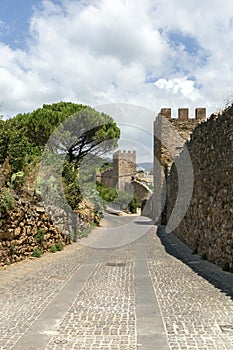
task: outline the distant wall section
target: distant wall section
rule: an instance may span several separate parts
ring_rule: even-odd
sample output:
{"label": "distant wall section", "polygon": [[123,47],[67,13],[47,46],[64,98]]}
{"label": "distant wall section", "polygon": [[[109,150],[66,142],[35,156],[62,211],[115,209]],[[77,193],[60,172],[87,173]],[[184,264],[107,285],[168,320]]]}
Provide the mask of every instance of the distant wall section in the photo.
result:
{"label": "distant wall section", "polygon": [[104,186],[108,187],[112,187],[114,188],[117,182],[117,179],[114,179],[113,175],[114,173],[113,168],[109,168],[102,172],[97,175],[97,181],[101,182]]}

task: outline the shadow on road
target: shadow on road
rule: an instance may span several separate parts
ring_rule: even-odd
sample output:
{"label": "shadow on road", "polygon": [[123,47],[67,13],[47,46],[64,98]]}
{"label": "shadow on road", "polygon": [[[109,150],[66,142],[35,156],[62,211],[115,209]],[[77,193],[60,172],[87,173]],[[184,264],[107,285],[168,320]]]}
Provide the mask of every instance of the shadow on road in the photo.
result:
{"label": "shadow on road", "polygon": [[152,220],[148,221],[141,221],[135,220],[134,223],[138,225],[154,225],[154,222]]}
{"label": "shadow on road", "polygon": [[206,280],[222,292],[231,297],[233,301],[233,273],[223,271],[220,267],[212,263],[202,259],[196,254],[192,254],[191,249],[178,239],[174,234],[165,232],[165,226],[159,225],[157,232],[159,238],[167,253],[173,256],[181,261],[187,265],[196,273]]}

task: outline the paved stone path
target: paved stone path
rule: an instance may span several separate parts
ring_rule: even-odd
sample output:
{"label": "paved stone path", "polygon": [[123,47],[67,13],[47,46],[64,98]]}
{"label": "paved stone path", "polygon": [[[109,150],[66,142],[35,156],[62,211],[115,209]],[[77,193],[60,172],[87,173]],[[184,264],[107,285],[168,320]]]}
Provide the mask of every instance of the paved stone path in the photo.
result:
{"label": "paved stone path", "polygon": [[[135,231],[135,237],[141,237],[127,245],[109,249],[100,249],[83,246],[78,243],[67,247],[64,251],[53,254],[47,254],[39,259],[25,261],[0,270],[0,350],[49,350],[56,349],[103,350],[107,349],[116,350],[178,350],[183,349],[194,350],[216,350],[233,349],[233,275],[225,272],[191,254],[187,247],[183,245],[171,234],[165,236],[161,229],[158,237],[154,226],[146,219],[135,218],[131,224],[127,218],[113,218],[112,223],[117,224],[120,231],[126,230]],[[93,242],[101,242],[108,231],[101,231],[95,238],[95,231],[92,232]],[[205,274],[204,278],[198,274],[198,268]],[[111,230],[111,219],[105,225]],[[182,252],[183,262],[176,257]],[[113,231],[113,243],[116,243],[115,231]],[[146,235],[142,235],[142,227]],[[108,238],[109,246],[112,239]],[[121,219],[124,225],[120,226]]]}
{"label": "paved stone path", "polygon": [[[170,254],[169,254],[161,246],[160,240],[152,231],[147,235],[148,263],[149,269],[155,292],[168,337],[169,344],[171,350],[185,349],[194,350],[210,350],[215,349],[222,350],[226,349],[233,350],[233,275],[222,270],[209,262],[201,260],[198,256],[192,255],[190,250],[175,237],[171,234],[168,235],[160,231],[160,236]],[[216,284],[225,286],[225,292],[218,289],[199,274],[204,274],[209,279]],[[186,264],[175,257],[181,254]],[[225,294],[226,291],[231,292],[231,296]]]}
{"label": "paved stone path", "polygon": [[83,250],[78,247],[70,246],[60,254],[47,254],[39,259],[26,261],[10,266],[5,270],[0,270],[0,350],[9,350],[25,333],[42,312],[46,309],[51,302],[59,293],[72,276],[86,260],[91,251],[90,249]]}

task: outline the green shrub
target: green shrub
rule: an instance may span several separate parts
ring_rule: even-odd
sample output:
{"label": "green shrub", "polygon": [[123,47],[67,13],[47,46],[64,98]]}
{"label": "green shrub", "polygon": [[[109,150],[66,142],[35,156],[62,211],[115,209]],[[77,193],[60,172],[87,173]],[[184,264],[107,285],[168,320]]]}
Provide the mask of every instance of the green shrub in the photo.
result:
{"label": "green shrub", "polygon": [[224,270],[222,271],[230,271],[230,266],[229,262],[225,262],[223,265],[222,269]]}
{"label": "green shrub", "polygon": [[129,204],[129,208],[130,212],[136,214],[137,212],[137,208],[139,207],[140,203],[139,203],[137,198],[134,194]]}
{"label": "green shrub", "polygon": [[56,243],[55,248],[56,246],[57,251],[60,251],[64,249],[62,248],[64,248],[62,243],[61,242],[57,242],[59,243]]}
{"label": "green shrub", "polygon": [[0,190],[0,214],[6,214],[10,212],[10,211],[14,209],[15,205],[15,200],[11,192],[7,188],[3,188],[1,189]]}
{"label": "green shrub", "polygon": [[73,163],[66,162],[65,161],[62,175],[63,177],[63,187],[65,196],[68,202],[72,209],[76,209],[79,204],[82,200],[82,194],[79,187],[78,176],[77,170],[75,168]]}
{"label": "green shrub", "polygon": [[110,202],[115,201],[118,196],[116,189],[111,187],[105,187],[102,183],[98,182],[96,182],[96,187],[97,191],[102,199],[105,201]]}
{"label": "green shrub", "polygon": [[42,252],[37,246],[33,251],[32,255],[33,257],[37,257],[37,258],[41,257],[43,253]]}
{"label": "green shrub", "polygon": [[113,167],[113,163],[108,161],[107,161],[103,163],[99,170],[101,171],[99,172],[102,172],[108,169]]}
{"label": "green shrub", "polygon": [[10,182],[8,182],[8,185],[10,188],[15,190],[21,188],[25,180],[25,176],[23,171],[19,171],[17,172],[12,174]]}
{"label": "green shrub", "polygon": [[51,253],[55,253],[57,251],[57,247],[54,245],[50,247],[50,251]]}
{"label": "green shrub", "polygon": [[15,246],[16,245],[12,244],[10,246],[10,253],[13,255],[14,254]]}
{"label": "green shrub", "polygon": [[37,229],[37,233],[34,235],[34,239],[40,242],[41,244],[44,240],[45,230],[42,228],[38,227]]}
{"label": "green shrub", "polygon": [[121,191],[119,191],[118,194],[117,199],[113,202],[118,205],[123,209],[128,209],[129,205],[130,202],[132,198],[132,194],[127,192]]}
{"label": "green shrub", "polygon": [[207,253],[205,252],[203,252],[201,256],[201,257],[203,260],[207,260]]}

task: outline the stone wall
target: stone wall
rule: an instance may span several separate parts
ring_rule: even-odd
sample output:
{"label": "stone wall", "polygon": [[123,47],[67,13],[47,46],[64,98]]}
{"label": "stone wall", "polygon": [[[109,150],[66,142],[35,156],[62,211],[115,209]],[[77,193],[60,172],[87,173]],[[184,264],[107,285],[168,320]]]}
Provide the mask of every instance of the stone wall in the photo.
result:
{"label": "stone wall", "polygon": [[136,180],[135,180],[131,182],[131,184],[133,187],[134,193],[136,196],[141,206],[141,214],[148,217],[153,218],[153,208],[154,208],[153,204],[153,200],[154,198],[152,190],[147,186],[143,183]]}
{"label": "stone wall", "polygon": [[163,190],[163,184],[164,186],[166,176],[170,169],[175,157],[181,152],[185,142],[190,139],[190,136],[194,128],[202,121],[206,118],[206,108],[195,108],[195,117],[189,118],[189,108],[182,108],[178,109],[178,116],[175,118],[172,117],[170,108],[162,108],[154,123],[154,169],[155,205],[154,219],[157,221],[162,218],[162,223],[163,221],[164,212],[161,213],[165,200],[165,193]]}
{"label": "stone wall", "polygon": [[97,174],[96,179],[102,183],[107,187],[111,187],[115,188],[120,191],[125,191],[127,184],[131,183],[132,177],[136,177],[136,151],[125,151],[127,150],[120,151],[120,150],[113,153],[113,167],[106,170],[102,172]]}
{"label": "stone wall", "polygon": [[[233,105],[221,113],[212,115],[207,121],[202,123],[195,128],[190,141],[186,143],[191,157],[193,167],[194,179],[194,184],[193,193],[190,205],[184,218],[177,228],[174,233],[197,253],[211,261],[222,266],[233,268],[233,223],[232,218],[233,210],[232,206],[233,200]],[[178,185],[177,171],[174,162],[168,177],[167,214],[167,219],[169,219],[177,197]],[[184,154],[182,151],[177,161],[183,162]]]}
{"label": "stone wall", "polygon": [[[49,250],[58,244],[64,246],[71,243],[75,238],[79,238],[83,230],[89,228],[90,222],[94,222],[98,223],[99,219],[94,210],[91,204],[84,201],[80,203],[78,208],[74,212],[73,219],[69,214],[54,206],[49,207],[45,210],[40,204],[27,200],[15,197],[15,208],[8,214],[0,217],[0,267],[12,263],[20,261],[28,257],[32,257],[36,247],[43,253]],[[74,237],[74,221],[76,219],[77,237]]]}
{"label": "stone wall", "polygon": [[133,191],[137,198],[140,203],[141,203],[145,200],[147,200],[151,197],[152,193],[152,192],[146,185],[141,182],[135,180],[131,182],[131,184],[133,187]]}
{"label": "stone wall", "polygon": [[42,252],[49,251],[51,247],[59,243],[64,246],[72,242],[69,237],[61,232],[58,228],[53,225],[49,216],[42,207],[34,205],[26,201],[16,199],[16,205],[14,210],[10,213],[0,218],[0,266],[19,261],[24,259],[33,255],[33,251],[37,248]]}
{"label": "stone wall", "polygon": [[97,181],[101,182],[104,186],[109,187],[115,188],[117,181],[117,179],[113,177],[114,172],[112,167],[102,172],[97,176]]}
{"label": "stone wall", "polygon": [[200,122],[206,119],[206,108],[195,108],[195,117],[191,118],[189,116],[189,108],[179,108],[177,118],[173,118],[171,115],[171,108],[162,108],[161,111],[155,121],[154,126],[155,133],[154,131],[155,138],[154,143],[155,155],[163,167],[168,164],[169,169],[173,161],[174,157],[178,155],[182,149],[182,147],[186,140],[189,140],[193,130]]}
{"label": "stone wall", "polygon": [[102,172],[98,172],[96,175],[96,180],[99,181],[107,187],[111,187],[115,188],[119,191],[134,192],[138,199],[141,204],[144,200],[148,200],[152,194],[152,191],[144,184],[136,180],[136,174],[137,176],[136,167],[136,151],[124,151],[116,151],[113,155],[113,168],[110,168]]}

